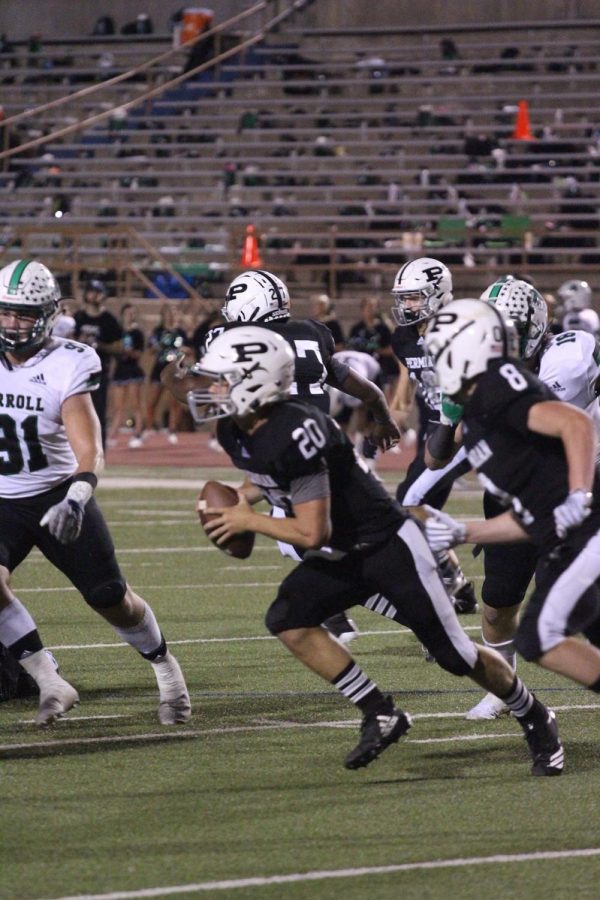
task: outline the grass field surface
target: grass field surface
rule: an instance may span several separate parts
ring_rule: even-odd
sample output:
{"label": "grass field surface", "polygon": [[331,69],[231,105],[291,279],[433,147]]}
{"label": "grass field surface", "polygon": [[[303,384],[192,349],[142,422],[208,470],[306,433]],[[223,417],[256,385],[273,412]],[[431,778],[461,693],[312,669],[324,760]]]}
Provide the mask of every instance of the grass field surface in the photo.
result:
{"label": "grass field surface", "polygon": [[[241,898],[466,898],[594,898],[600,896],[600,698],[558,677],[520,662],[520,675],[557,714],[566,751],[566,767],[562,778],[533,778],[523,732],[509,716],[490,723],[466,722],[464,714],[482,694],[469,680],[454,678],[424,660],[417,640],[404,629],[361,608],[351,613],[363,633],[350,645],[357,662],[415,718],[410,734],[365,771],[347,772],[342,765],[345,754],[356,742],[359,722],[354,707],[288,655],[264,628],[264,614],[289,566],[269,540],[259,538],[249,561],[233,561],[207,543],[193,509],[198,486],[205,477],[235,478],[232,470],[112,470],[97,490],[127,579],[150,603],[187,677],[195,713],[187,726],[162,728],[156,718],[157,694],[151,668],[87,607],[73,588],[35,551],[14,575],[15,590],[34,615],[46,644],[54,649],[63,673],[80,691],[81,705],[46,733],[33,728],[34,702],[17,701],[0,705],[0,781],[3,806],[0,843],[0,897],[4,900],[202,896]],[[476,490],[461,490],[450,499],[449,512],[467,517],[479,513],[480,497]],[[480,588],[481,562],[463,552],[464,567]],[[480,634],[478,615],[461,617],[472,636]]]}

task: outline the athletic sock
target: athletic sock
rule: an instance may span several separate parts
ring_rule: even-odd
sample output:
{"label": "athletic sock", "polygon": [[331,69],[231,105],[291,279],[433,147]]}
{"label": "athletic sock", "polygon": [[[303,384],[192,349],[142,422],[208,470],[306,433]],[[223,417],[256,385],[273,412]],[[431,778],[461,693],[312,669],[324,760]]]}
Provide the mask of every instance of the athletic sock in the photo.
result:
{"label": "athletic sock", "polygon": [[498,643],[491,643],[482,635],[482,642],[484,646],[494,650],[500,654],[509,664],[514,672],[516,669],[516,652],[514,646],[514,642],[511,638],[510,640]]}
{"label": "athletic sock", "polygon": [[0,611],[0,642],[11,651],[17,660],[24,652],[37,652],[42,646],[35,622],[29,612],[16,597]]}
{"label": "athletic sock", "polygon": [[341,673],[331,682],[341,693],[358,707],[365,715],[369,715],[389,705],[387,700],[376,685],[362,670],[355,662],[351,661]]}
{"label": "athletic sock", "polygon": [[523,718],[530,710],[534,701],[534,697],[516,674],[510,690],[506,696],[500,696],[500,698],[517,718]]}
{"label": "athletic sock", "polygon": [[121,628],[115,626],[115,630],[118,635],[140,653],[144,658],[152,660],[166,653],[166,645],[155,616],[149,605],[144,601],[145,610],[141,621],[131,628]]}

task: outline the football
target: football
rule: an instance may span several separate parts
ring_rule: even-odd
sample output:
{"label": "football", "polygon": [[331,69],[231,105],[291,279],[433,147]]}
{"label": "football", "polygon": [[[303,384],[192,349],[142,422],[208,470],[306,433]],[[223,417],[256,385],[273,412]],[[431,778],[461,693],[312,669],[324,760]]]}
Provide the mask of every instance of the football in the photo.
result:
{"label": "football", "polygon": [[[239,502],[237,491],[230,486],[217,481],[210,480],[205,483],[198,496],[197,509],[200,521],[203,527],[216,516],[208,514],[204,511],[208,508],[231,507]],[[212,541],[220,550],[238,559],[245,559],[249,557],[253,549],[255,537],[254,532],[244,532],[235,535],[223,544],[217,544]],[[207,537],[212,540],[208,532]]]}

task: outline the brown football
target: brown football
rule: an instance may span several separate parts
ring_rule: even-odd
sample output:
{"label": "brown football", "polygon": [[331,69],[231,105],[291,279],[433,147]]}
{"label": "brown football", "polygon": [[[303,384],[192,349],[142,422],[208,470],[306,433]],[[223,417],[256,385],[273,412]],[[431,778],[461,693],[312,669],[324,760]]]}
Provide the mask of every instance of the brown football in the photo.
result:
{"label": "brown football", "polygon": [[[239,502],[237,491],[230,486],[214,480],[210,480],[205,483],[198,496],[197,509],[200,521],[203,527],[216,516],[206,515],[205,508],[216,508],[233,506]],[[207,537],[221,550],[229,555],[239,559],[245,559],[249,557],[253,549],[255,537],[254,532],[245,532],[235,535],[223,544],[216,544],[207,532]]]}

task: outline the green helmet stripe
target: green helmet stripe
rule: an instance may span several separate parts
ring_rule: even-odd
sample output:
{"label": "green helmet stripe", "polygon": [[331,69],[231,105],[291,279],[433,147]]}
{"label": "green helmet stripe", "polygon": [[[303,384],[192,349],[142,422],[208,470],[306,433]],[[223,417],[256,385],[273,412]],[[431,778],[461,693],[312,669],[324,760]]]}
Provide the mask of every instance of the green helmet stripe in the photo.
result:
{"label": "green helmet stripe", "polygon": [[489,295],[489,299],[492,300],[497,298],[501,290],[505,283],[496,283],[492,288]]}
{"label": "green helmet stripe", "polygon": [[31,261],[27,259],[18,262],[12,274],[7,290],[7,294],[15,294],[17,290],[24,271]]}

